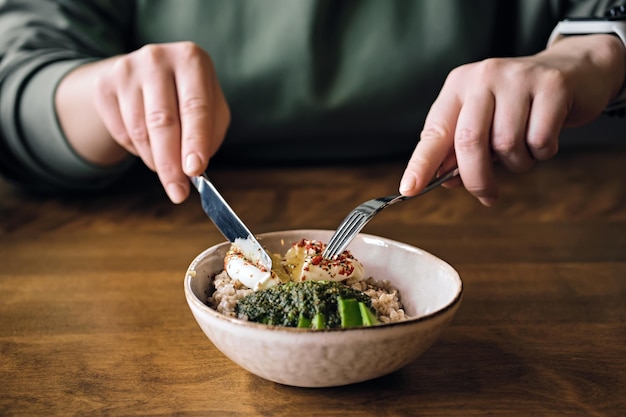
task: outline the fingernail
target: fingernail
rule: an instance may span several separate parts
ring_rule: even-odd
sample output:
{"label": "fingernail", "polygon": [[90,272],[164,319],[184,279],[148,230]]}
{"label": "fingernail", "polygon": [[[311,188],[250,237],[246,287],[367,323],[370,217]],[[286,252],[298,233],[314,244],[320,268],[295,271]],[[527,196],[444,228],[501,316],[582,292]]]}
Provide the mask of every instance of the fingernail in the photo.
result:
{"label": "fingernail", "polygon": [[408,174],[404,174],[400,182],[399,190],[403,195],[405,192],[409,192],[411,191],[415,188],[416,180],[414,175],[412,174],[406,173]]}
{"label": "fingernail", "polygon": [[199,174],[202,168],[202,162],[199,156],[195,153],[191,153],[186,157],[185,164],[185,170],[188,175],[194,175]]}
{"label": "fingernail", "polygon": [[166,189],[169,197],[173,203],[178,204],[182,202],[186,197],[186,190],[181,184],[177,183],[170,183]]}

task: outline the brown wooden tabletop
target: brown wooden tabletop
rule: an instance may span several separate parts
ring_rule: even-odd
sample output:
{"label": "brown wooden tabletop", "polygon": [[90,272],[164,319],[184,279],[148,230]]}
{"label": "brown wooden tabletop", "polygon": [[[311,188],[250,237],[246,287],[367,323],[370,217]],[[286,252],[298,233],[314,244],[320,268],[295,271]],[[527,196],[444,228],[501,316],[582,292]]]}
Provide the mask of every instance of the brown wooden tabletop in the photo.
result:
{"label": "brown wooden tabletop", "polygon": [[[210,343],[192,317],[183,294],[184,269],[199,252],[224,239],[199,208],[197,194],[179,207],[168,202],[151,172],[141,170],[114,189],[95,196],[37,197],[22,193],[0,179],[0,415],[95,415],[406,416],[417,415],[450,416],[624,416],[626,405],[626,149],[600,151],[565,153],[521,176],[498,170],[502,198],[496,208],[483,208],[463,190],[438,189],[423,197],[389,208],[368,225],[364,231],[416,245],[446,260],[458,270],[465,284],[465,298],[451,326],[431,349],[406,368],[376,380],[338,388],[306,389],[279,385],[259,378],[234,365]],[[386,161],[350,166],[249,167],[244,170],[212,165],[210,172],[217,187],[255,233],[296,228],[334,229],[353,206],[367,199],[395,192],[405,161]]]}

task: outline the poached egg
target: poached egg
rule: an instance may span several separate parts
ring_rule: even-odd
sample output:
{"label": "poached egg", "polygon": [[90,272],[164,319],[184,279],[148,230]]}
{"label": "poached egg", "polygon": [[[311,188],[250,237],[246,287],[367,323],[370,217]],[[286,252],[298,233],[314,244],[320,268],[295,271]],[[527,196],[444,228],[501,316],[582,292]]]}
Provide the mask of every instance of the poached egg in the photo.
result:
{"label": "poached egg", "polygon": [[304,281],[311,280],[320,281],[324,280],[331,281],[343,281],[349,279],[359,281],[364,280],[364,266],[347,250],[338,256],[332,259],[325,259],[322,255],[326,245],[320,241],[312,240],[302,239],[298,242],[294,243],[290,249],[286,252],[284,263],[291,276],[292,281]]}
{"label": "poached egg", "polygon": [[254,290],[258,290],[268,288],[277,284],[292,281],[324,280],[329,281],[343,281],[349,279],[359,281],[364,279],[364,267],[349,251],[345,251],[340,255],[332,259],[324,259],[321,255],[325,247],[324,243],[314,240],[301,239],[290,247],[283,258],[275,254],[270,254],[272,264],[270,268],[260,263],[257,257],[249,256],[245,249],[245,245],[239,245],[237,241],[232,244],[224,259],[224,267],[230,277],[241,282],[245,286]]}

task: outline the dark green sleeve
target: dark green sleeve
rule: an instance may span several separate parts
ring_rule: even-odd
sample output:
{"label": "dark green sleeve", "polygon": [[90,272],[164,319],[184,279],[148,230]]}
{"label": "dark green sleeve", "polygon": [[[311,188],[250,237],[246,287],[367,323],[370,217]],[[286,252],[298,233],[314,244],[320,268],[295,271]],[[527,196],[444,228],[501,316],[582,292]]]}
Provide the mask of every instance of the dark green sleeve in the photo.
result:
{"label": "dark green sleeve", "polygon": [[54,94],[59,81],[68,71],[85,62],[124,52],[131,46],[125,44],[133,16],[134,1],[0,1],[0,172],[11,180],[28,188],[77,190],[97,188],[113,181],[130,165],[131,159],[115,166],[103,167],[89,163],[76,154],[67,142],[59,126],[54,106]]}
{"label": "dark green sleeve", "polygon": [[569,17],[600,17],[610,8],[617,5],[624,4],[623,0],[551,0],[550,2],[553,10],[556,12],[558,18],[561,19]]}
{"label": "dark green sleeve", "polygon": [[599,15],[618,1],[600,0],[421,0],[410,1],[374,0],[345,1],[303,0],[0,0],[0,171],[16,181],[31,187],[86,189],[105,185],[122,175],[132,158],[115,167],[97,167],[80,158],[69,146],[59,126],[52,101],[57,84],[68,71],[85,62],[135,50],[144,44],[188,40],[201,46],[212,56],[233,117],[220,157],[241,161],[242,153],[263,161],[273,158],[281,162],[297,157],[307,161],[352,161],[358,158],[409,155],[416,143],[421,124],[449,71],[460,65],[489,57],[533,54],[544,48],[553,27],[562,17]]}

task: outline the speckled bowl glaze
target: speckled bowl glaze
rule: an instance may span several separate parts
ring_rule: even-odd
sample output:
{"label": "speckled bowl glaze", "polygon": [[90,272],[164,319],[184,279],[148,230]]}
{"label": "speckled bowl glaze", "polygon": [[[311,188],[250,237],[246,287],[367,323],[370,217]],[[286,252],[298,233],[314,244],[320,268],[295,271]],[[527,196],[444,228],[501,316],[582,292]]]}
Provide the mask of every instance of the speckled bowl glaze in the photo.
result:
{"label": "speckled bowl glaze", "polygon": [[[350,329],[312,330],[272,326],[243,321],[225,316],[207,306],[206,301],[212,277],[223,269],[223,259],[230,244],[225,242],[209,248],[198,255],[190,265],[185,275],[184,288],[186,299],[194,317],[205,334],[220,351],[241,367],[258,376],[281,384],[304,387],[324,387],[339,386],[368,380],[388,374],[412,362],[433,344],[452,319],[461,301],[463,290],[462,282],[457,272],[446,262],[416,247],[368,234],[359,234],[349,247],[354,256],[364,264],[366,275],[379,279],[387,279],[399,290],[405,311],[412,318],[402,322]],[[328,242],[332,234],[330,230],[291,230],[263,234],[258,236],[262,244],[272,252],[284,254],[292,243],[304,238]]]}

